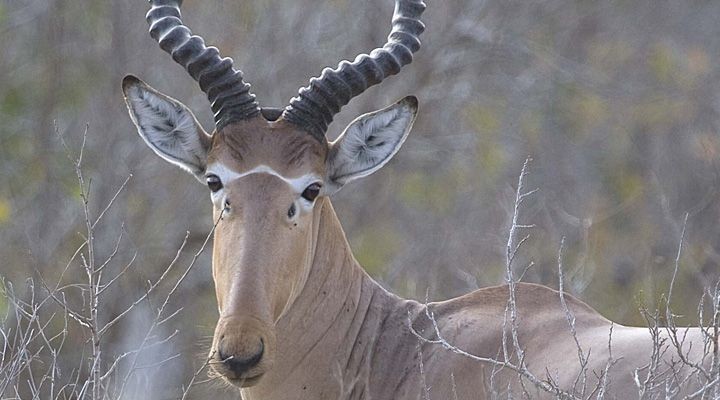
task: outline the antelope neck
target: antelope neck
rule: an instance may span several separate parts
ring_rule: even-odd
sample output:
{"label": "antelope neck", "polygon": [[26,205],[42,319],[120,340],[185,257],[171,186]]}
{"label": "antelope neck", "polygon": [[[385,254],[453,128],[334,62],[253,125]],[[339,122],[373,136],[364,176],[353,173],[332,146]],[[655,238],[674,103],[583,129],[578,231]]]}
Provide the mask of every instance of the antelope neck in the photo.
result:
{"label": "antelope neck", "polygon": [[[323,196],[316,212],[313,230],[313,255],[309,261],[307,277],[293,302],[277,322],[278,352],[274,366],[257,386],[243,390],[243,396],[250,400],[258,398],[266,399],[283,398],[289,393],[303,392],[302,398],[334,398],[327,391],[328,381],[334,379],[349,381],[359,376],[367,376],[370,365],[377,356],[377,348],[385,336],[397,336],[395,322],[389,332],[384,332],[383,326],[389,321],[406,322],[409,310],[414,313],[420,307],[418,303],[402,299],[388,292],[368,276],[353,256],[340,223],[329,200]],[[319,393],[314,391],[322,387],[324,391]],[[342,384],[338,381],[337,389]]]}

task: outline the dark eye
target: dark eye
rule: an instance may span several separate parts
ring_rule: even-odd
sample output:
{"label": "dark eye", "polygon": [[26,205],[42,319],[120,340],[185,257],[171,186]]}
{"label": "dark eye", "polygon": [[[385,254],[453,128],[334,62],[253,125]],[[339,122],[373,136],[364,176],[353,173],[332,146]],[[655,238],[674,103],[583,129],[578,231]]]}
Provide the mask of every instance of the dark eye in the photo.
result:
{"label": "dark eye", "polygon": [[319,183],[314,183],[309,186],[303,191],[302,196],[305,199],[310,202],[312,202],[316,199],[320,192],[321,186]]}
{"label": "dark eye", "polygon": [[206,177],[206,181],[209,188],[212,192],[216,192],[223,188],[223,185],[219,177],[215,175],[209,175]]}

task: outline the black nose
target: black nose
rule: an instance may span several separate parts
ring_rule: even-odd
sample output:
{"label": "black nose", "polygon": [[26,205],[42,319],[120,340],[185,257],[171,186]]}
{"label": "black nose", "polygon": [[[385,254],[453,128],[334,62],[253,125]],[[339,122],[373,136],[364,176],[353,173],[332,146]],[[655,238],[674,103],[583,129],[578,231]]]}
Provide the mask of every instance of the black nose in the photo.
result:
{"label": "black nose", "polygon": [[237,375],[240,376],[257,365],[262,358],[264,351],[264,343],[261,339],[260,344],[260,348],[257,353],[249,357],[239,357],[232,354],[228,354],[223,351],[222,346],[219,350],[218,355],[221,361]]}

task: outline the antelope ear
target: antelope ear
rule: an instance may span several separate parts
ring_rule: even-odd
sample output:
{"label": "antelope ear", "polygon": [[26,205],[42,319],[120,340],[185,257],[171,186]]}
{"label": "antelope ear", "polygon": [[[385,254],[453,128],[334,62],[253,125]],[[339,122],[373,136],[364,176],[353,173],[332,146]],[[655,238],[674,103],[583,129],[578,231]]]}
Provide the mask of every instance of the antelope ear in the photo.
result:
{"label": "antelope ear", "polygon": [[327,163],[327,174],[324,194],[329,195],[335,192],[348,182],[371,174],[379,169],[389,161],[397,152],[407,137],[411,129],[417,113],[418,105],[417,99],[413,96],[409,96],[386,108],[360,116],[349,125],[337,140],[331,143]]}
{"label": "antelope ear", "polygon": [[189,109],[178,101],[159,92],[134,76],[128,75],[123,79],[122,87],[126,104],[131,118],[137,128],[139,134],[153,151],[164,159],[188,171],[202,181],[206,166],[207,156],[211,143],[211,136],[205,132]]}

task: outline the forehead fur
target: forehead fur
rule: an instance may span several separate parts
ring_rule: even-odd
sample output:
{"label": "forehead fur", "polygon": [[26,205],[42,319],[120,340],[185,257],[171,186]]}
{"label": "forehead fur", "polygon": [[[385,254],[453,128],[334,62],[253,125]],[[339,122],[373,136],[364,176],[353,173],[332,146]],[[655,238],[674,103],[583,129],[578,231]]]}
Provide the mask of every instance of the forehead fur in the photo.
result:
{"label": "forehead fur", "polygon": [[320,174],[324,171],[327,152],[327,143],[321,143],[308,134],[283,121],[273,122],[266,121],[260,117],[249,121],[245,121],[229,125],[213,135],[213,144],[208,158],[209,163],[219,162],[238,172],[247,171],[259,165],[266,165],[284,176],[288,177],[305,174],[311,172]]}

